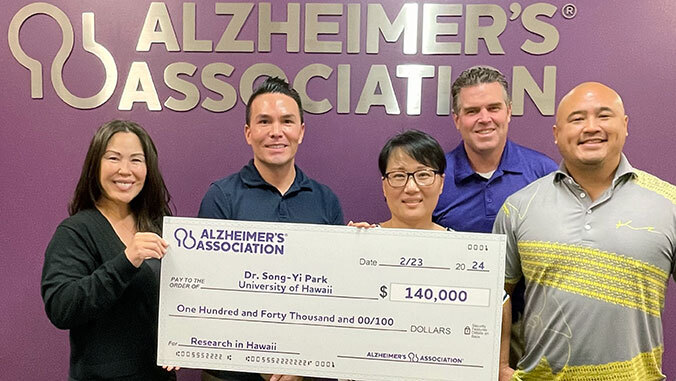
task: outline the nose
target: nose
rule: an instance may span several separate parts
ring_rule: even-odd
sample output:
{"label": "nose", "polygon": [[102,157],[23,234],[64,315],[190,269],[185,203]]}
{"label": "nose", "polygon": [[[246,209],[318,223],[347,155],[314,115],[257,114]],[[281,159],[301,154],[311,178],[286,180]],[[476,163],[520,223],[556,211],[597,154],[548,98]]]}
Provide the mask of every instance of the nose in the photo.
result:
{"label": "nose", "polygon": [[131,174],[130,165],[129,161],[125,160],[121,160],[118,170],[118,173],[125,175]]}
{"label": "nose", "polygon": [[404,187],[404,191],[407,193],[415,193],[419,191],[420,190],[417,183],[416,182],[413,174],[408,174],[407,181]]}
{"label": "nose", "polygon": [[593,133],[598,131],[601,129],[600,126],[601,121],[600,119],[593,116],[588,118],[587,119],[583,126],[583,132],[588,133]]}
{"label": "nose", "polygon": [[282,135],[282,126],[280,122],[276,121],[272,123],[271,122],[271,127],[269,133],[271,137],[278,137]]}
{"label": "nose", "polygon": [[478,114],[479,120],[479,122],[485,123],[491,121],[490,115],[487,109],[482,107]]}

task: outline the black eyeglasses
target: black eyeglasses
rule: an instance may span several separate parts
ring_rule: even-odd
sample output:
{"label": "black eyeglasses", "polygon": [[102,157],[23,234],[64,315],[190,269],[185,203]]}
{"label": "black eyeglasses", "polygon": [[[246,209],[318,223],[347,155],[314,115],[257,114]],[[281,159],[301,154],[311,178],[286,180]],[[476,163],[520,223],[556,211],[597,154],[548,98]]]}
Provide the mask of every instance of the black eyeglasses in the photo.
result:
{"label": "black eyeglasses", "polygon": [[389,185],[394,188],[404,187],[407,183],[409,178],[412,177],[418,186],[429,186],[434,184],[437,174],[442,173],[431,169],[422,169],[413,172],[395,171],[387,172],[383,178],[386,179]]}

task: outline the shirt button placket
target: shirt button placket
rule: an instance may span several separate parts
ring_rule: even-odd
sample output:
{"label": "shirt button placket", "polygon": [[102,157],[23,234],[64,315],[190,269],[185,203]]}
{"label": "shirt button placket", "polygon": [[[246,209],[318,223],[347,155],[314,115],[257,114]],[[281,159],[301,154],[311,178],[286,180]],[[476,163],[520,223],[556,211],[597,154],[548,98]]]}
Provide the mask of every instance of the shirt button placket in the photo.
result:
{"label": "shirt button placket", "polygon": [[283,196],[282,198],[280,198],[278,209],[279,213],[279,221],[289,221],[289,215],[286,200]]}
{"label": "shirt button placket", "polygon": [[583,221],[584,237],[583,241],[588,241],[591,234],[592,227],[591,214],[592,214],[591,201],[587,196],[585,191],[579,187],[575,187],[574,192],[578,195],[581,202],[584,206],[586,203],[586,209],[583,215]]}
{"label": "shirt button placket", "polygon": [[583,216],[584,223],[583,227],[585,235],[585,241],[591,241],[591,237],[592,235],[591,231],[593,226],[592,216],[593,218],[592,211],[592,207],[588,206]]}
{"label": "shirt button placket", "polygon": [[493,203],[493,201],[490,190],[487,186],[484,191],[484,207],[485,215],[486,217],[492,214],[493,206],[492,201]]}

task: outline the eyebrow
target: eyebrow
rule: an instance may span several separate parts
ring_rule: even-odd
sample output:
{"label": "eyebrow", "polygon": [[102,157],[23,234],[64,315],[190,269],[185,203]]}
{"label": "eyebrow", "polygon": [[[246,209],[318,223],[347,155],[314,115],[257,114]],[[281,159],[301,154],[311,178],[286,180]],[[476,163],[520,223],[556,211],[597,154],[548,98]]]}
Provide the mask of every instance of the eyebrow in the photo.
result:
{"label": "eyebrow", "polygon": [[[615,112],[611,107],[605,106],[603,106],[596,109],[595,109],[594,113],[597,114],[604,112],[610,112],[614,114]],[[568,115],[568,119],[569,118],[576,115],[586,115],[589,113],[585,110],[577,110],[572,112]]]}
{"label": "eyebrow", "polygon": [[[121,153],[115,150],[109,149],[108,149],[104,152],[104,156],[106,154],[112,153],[113,154],[122,155]],[[136,152],[134,153],[133,153],[129,156],[144,156],[146,155],[142,152]]]}
{"label": "eyebrow", "polygon": [[606,112],[610,112],[614,114],[615,113],[613,109],[609,107],[605,106],[601,107],[597,110],[597,113]]}
{"label": "eyebrow", "polygon": [[[480,109],[484,106],[482,105],[480,106],[465,106],[461,107],[462,112],[463,111],[467,110]],[[485,106],[487,108],[498,106],[503,107],[501,106],[505,103],[501,102],[493,102],[495,103],[491,103]]]}
{"label": "eyebrow", "polygon": [[[421,163],[412,171],[416,171],[425,169],[429,169],[434,170],[433,168],[427,165]],[[394,167],[387,171],[387,172],[400,171],[407,172],[407,170],[402,166],[398,166],[400,167]]]}
{"label": "eyebrow", "polygon": [[568,114],[567,117],[568,118],[578,115],[587,115],[587,111],[583,110],[577,110]]}
{"label": "eyebrow", "polygon": [[[280,119],[297,119],[297,118],[296,114],[290,113],[288,114],[284,114],[280,116]],[[268,118],[270,119],[272,118],[270,114],[259,114],[255,116],[254,120],[259,120],[264,118]]]}

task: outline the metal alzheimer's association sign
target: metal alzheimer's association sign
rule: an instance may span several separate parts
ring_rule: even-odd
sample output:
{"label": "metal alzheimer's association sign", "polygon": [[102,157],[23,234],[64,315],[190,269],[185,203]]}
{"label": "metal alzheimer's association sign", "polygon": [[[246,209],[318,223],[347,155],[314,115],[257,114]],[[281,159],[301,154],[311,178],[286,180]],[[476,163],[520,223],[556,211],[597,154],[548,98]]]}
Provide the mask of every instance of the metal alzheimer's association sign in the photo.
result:
{"label": "metal alzheimer's association sign", "polygon": [[[134,43],[126,49],[111,49],[101,42],[120,39],[96,33],[96,24],[119,23],[116,12],[95,13],[85,8],[81,14],[67,14],[58,6],[45,2],[27,4],[15,13],[8,30],[9,47],[16,61],[30,71],[30,97],[43,98],[43,72],[49,73],[54,90],[62,101],[77,109],[92,109],[115,98],[119,110],[131,110],[135,103],[151,111],[188,111],[199,107],[214,112],[226,112],[237,104],[238,97],[244,101],[250,96],[255,80],[264,74],[288,78],[301,95],[304,107],[309,113],[368,114],[372,106],[382,106],[390,115],[450,114],[453,66],[439,64],[438,56],[515,55],[525,53],[532,56],[548,55],[557,48],[561,36],[555,23],[572,22],[578,10],[572,3],[562,7],[544,2],[524,5],[514,2],[507,8],[500,4],[374,3],[220,2],[212,4],[151,2],[136,25],[128,25],[130,19],[126,18],[124,31]],[[557,65],[516,65],[511,69],[513,115],[522,115],[527,93],[542,115],[554,115]],[[57,23],[62,33],[62,43],[52,63],[42,63],[28,55],[18,36],[26,19],[39,14],[47,15]],[[71,55],[76,40],[82,40],[82,49],[100,61],[105,73],[100,90],[88,96],[75,95],[63,81],[64,66]],[[176,60],[161,68],[151,65],[147,57],[151,48],[171,55]],[[256,63],[241,68],[228,53],[262,53]],[[288,68],[277,66],[283,56],[289,61],[304,63],[291,77]],[[423,85],[436,88],[436,102],[422,102]],[[322,91],[310,91],[312,79],[321,86]],[[281,35],[283,42],[272,43],[274,35]],[[502,42],[512,30],[510,45]],[[161,99],[159,94],[165,91],[174,94]],[[524,41],[514,44],[514,35]],[[123,77],[122,86],[118,87],[118,76]]]}

